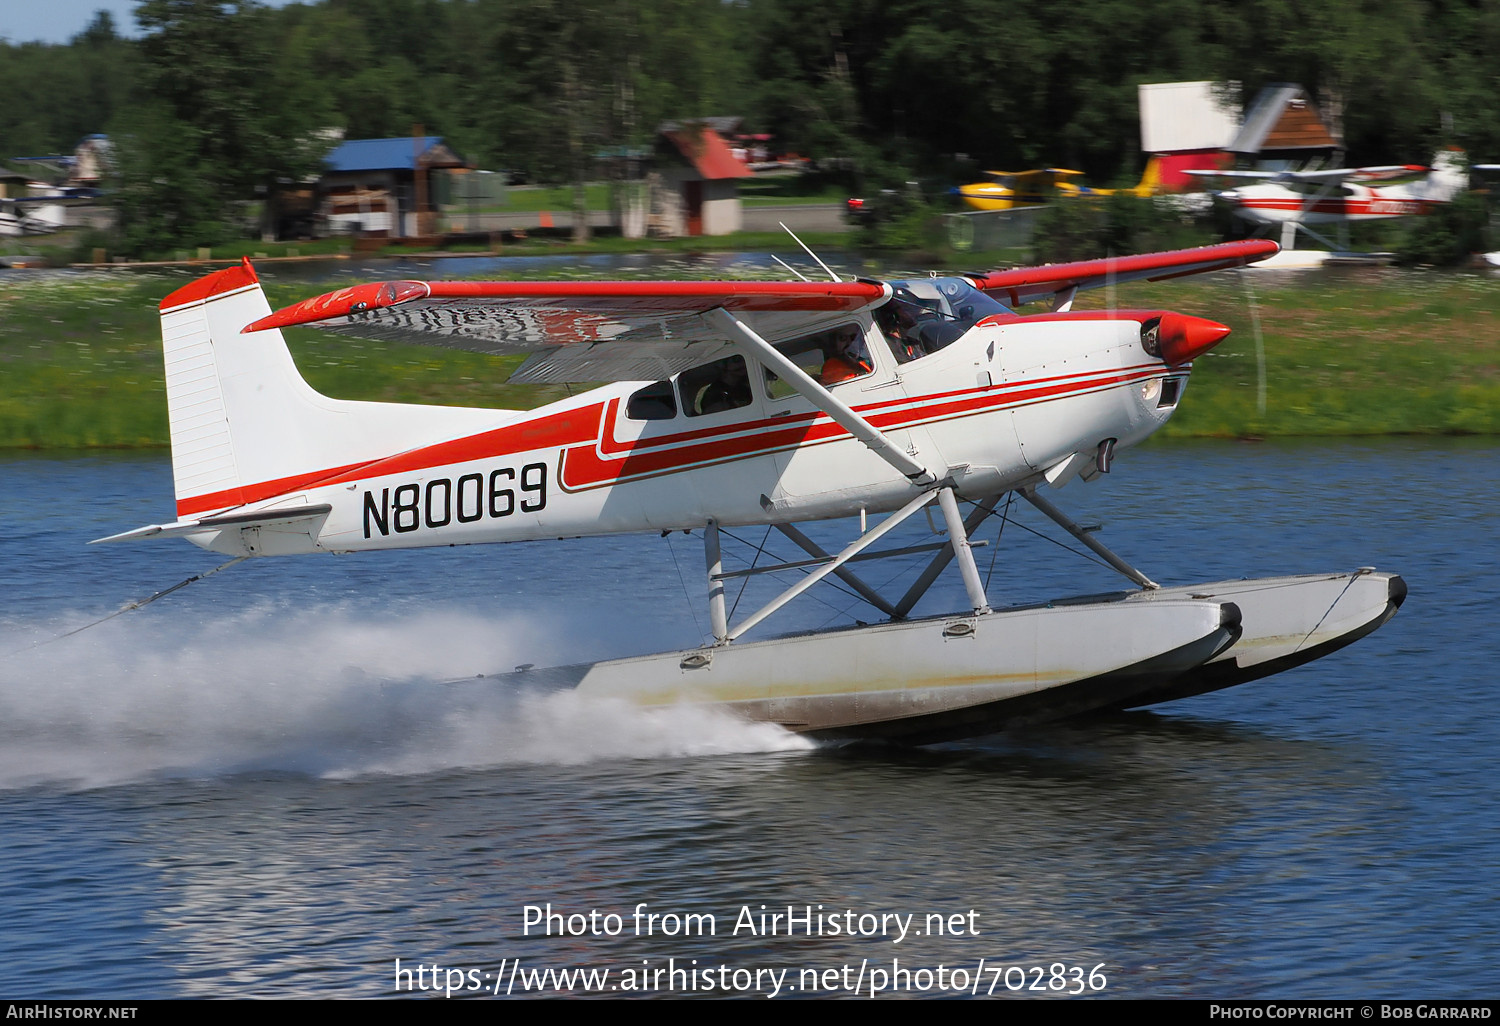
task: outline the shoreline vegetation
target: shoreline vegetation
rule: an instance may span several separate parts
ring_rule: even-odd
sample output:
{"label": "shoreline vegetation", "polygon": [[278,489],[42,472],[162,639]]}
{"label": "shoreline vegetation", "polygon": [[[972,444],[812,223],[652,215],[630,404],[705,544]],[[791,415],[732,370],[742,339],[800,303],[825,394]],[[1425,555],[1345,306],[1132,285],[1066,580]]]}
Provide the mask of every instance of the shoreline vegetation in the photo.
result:
{"label": "shoreline vegetation", "polygon": [[[1131,284],[1081,295],[1079,307],[1167,308],[1217,319],[1235,330],[1225,342],[1197,362],[1182,406],[1159,438],[1240,438],[1500,434],[1500,278],[1484,274],[1378,268],[1333,272],[1239,272],[1161,284]],[[169,445],[156,304],[193,274],[139,271],[46,272],[0,278],[0,450],[150,449]],[[286,335],[300,370],[315,389],[337,398],[528,409],[568,395],[565,386],[523,386],[504,383],[520,360],[346,338],[299,328]],[[327,290],[332,283],[265,282],[273,309]],[[605,276],[573,266],[555,277]],[[672,277],[692,273],[669,266],[656,269]],[[678,251],[663,254],[665,265],[682,258]]]}

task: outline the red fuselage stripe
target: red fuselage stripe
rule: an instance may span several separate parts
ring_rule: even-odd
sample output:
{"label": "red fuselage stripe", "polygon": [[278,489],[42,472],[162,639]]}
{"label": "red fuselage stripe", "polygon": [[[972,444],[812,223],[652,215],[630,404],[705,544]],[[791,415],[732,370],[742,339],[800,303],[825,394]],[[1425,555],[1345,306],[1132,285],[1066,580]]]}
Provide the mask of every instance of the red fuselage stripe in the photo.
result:
{"label": "red fuselage stripe", "polygon": [[[754,433],[665,450],[644,446],[629,447],[624,457],[606,458],[591,444],[566,449],[558,481],[565,490],[572,492],[713,464],[755,457],[849,437],[846,431],[828,419],[813,423],[790,424],[785,421],[759,421],[767,427]],[[1107,376],[1072,375],[1057,383],[1027,382],[1028,387],[996,388],[947,394],[963,398],[867,417],[877,428],[897,429],[1034,404],[1070,395],[1114,387],[1155,376],[1156,364],[1148,370],[1127,370]],[[741,424],[728,430],[743,432],[748,426]]]}
{"label": "red fuselage stripe", "polygon": [[[255,502],[303,489],[322,487],[545,449],[566,450],[561,485],[571,491],[713,463],[749,458],[849,436],[817,410],[782,418],[768,418],[625,442],[612,437],[620,398],[592,404],[376,460],[337,467],[183,499],[176,504],[179,518]],[[1146,379],[1162,370],[1158,364],[1142,364],[1112,373],[1084,372],[869,404],[855,408],[878,428],[897,429],[1035,403]]]}
{"label": "red fuselage stripe", "polygon": [[1348,216],[1391,217],[1421,214],[1436,205],[1426,201],[1411,199],[1337,199],[1321,200],[1309,205],[1295,199],[1251,198],[1240,202],[1245,210],[1260,210],[1282,212],[1300,212]]}

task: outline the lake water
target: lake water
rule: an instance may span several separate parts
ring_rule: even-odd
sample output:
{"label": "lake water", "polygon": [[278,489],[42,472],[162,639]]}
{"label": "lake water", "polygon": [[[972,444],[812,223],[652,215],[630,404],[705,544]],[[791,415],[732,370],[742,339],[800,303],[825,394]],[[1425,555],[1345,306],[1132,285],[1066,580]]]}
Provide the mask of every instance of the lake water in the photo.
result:
{"label": "lake water", "polygon": [[[556,695],[510,693],[477,673],[695,643],[704,627],[699,543],[682,535],[250,562],[69,637],[56,637],[219,562],[181,540],[87,547],[89,539],[172,517],[167,455],[0,461],[0,993],[10,998],[383,996],[432,984],[519,990],[534,969],[609,969],[606,986],[770,994],[780,969],[781,995],[900,985],[931,997],[957,985],[1008,995],[1006,983],[1125,997],[1493,997],[1500,982],[1500,807],[1495,788],[1499,451],[1491,440],[1324,444],[1176,443],[1122,454],[1109,478],[1055,495],[1077,519],[1103,521],[1105,540],[1164,584],[1373,565],[1403,573],[1411,596],[1391,623],[1341,653],[1276,677],[1143,713],[926,749],[813,745],[775,729],[690,710],[649,713]],[[1024,531],[1044,525],[1028,508],[980,558],[997,604],[1117,586],[1114,578]],[[868,615],[836,591],[769,623],[784,630]],[[956,573],[929,608],[961,605]],[[552,908],[553,937],[526,922]],[[856,527],[822,525],[830,544]]]}

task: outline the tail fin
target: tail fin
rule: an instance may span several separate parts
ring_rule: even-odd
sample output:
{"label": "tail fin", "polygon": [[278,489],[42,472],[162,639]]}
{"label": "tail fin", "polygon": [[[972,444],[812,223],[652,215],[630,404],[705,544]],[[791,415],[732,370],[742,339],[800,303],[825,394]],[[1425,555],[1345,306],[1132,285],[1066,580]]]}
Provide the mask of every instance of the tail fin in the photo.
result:
{"label": "tail fin", "polygon": [[215,512],[310,484],[334,472],[423,445],[494,427],[516,416],[513,411],[360,402],[330,399],[313,390],[299,375],[279,329],[241,334],[243,326],[271,312],[253,268],[248,262],[216,272],[174,291],[160,305],[175,492],[179,518]]}
{"label": "tail fin", "polygon": [[1432,169],[1426,179],[1413,186],[1413,192],[1418,198],[1438,202],[1448,202],[1469,188],[1469,169],[1465,152],[1459,149],[1449,148],[1438,152],[1433,158]]}
{"label": "tail fin", "polygon": [[1153,155],[1148,160],[1145,166],[1139,183],[1128,191],[1131,195],[1142,198],[1152,197],[1162,190],[1161,165],[1161,160],[1159,156]]}

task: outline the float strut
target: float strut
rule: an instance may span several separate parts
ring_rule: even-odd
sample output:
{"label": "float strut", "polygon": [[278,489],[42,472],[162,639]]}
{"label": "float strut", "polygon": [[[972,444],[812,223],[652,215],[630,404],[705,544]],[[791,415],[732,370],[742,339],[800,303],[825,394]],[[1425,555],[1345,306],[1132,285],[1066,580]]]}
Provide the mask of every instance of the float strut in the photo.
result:
{"label": "float strut", "polygon": [[1148,590],[1157,590],[1160,586],[1106,547],[1049,501],[1036,494],[1033,488],[1018,490],[1019,495],[1102,558],[1112,567],[1129,579]]}
{"label": "float strut", "polygon": [[742,635],[768,616],[827,576],[874,543],[911,516],[928,505],[932,499],[932,492],[920,493],[898,511],[888,516],[880,523],[861,536],[835,556],[833,560],[818,567],[793,586],[744,621],[729,634],[728,640],[732,641]]}
{"label": "float strut", "polygon": [[968,538],[967,529],[959,510],[954,492],[951,487],[943,487],[938,492],[938,498],[947,526],[952,551],[958,562],[971,605],[975,614],[988,614],[990,610]]}
{"label": "float strut", "polygon": [[715,645],[723,645],[729,642],[724,585],[718,575],[722,573],[722,562],[718,520],[709,517],[706,522],[704,535],[705,557],[708,580],[710,622]]}
{"label": "float strut", "polygon": [[[841,567],[833,572],[867,602],[888,616],[896,617],[896,610],[877,592],[845,567]],[[810,555],[819,559],[833,559],[829,554],[792,524],[775,524],[776,529]]]}
{"label": "float strut", "polygon": [[[904,619],[932,586],[954,557],[954,551],[951,545],[945,544],[914,582],[896,606],[892,619]],[[969,536],[990,514],[1001,496],[997,495],[980,501],[974,511],[964,522],[965,536]]]}

